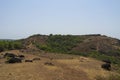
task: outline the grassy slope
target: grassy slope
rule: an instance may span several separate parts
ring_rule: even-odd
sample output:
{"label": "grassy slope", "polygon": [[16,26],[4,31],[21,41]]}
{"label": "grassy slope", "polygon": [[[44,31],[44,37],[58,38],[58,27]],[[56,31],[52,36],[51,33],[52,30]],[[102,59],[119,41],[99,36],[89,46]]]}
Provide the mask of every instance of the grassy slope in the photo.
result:
{"label": "grassy slope", "polygon": [[[79,56],[71,56],[73,57],[72,59],[68,58],[66,58],[64,56],[70,57],[70,54],[69,56],[62,54],[56,54],[56,56],[53,56],[55,59],[52,60],[52,61],[48,58],[44,57],[40,57],[41,59],[40,61],[36,61],[32,63],[24,63],[26,62],[15,64],[5,64],[1,62],[0,67],[0,80],[32,80],[95,80],[95,78],[98,74],[99,75],[106,77],[110,75],[111,74],[117,74],[116,72],[110,71],[111,72],[104,70],[100,67],[103,62],[90,58],[83,57]],[[26,59],[33,59],[34,57],[38,57],[37,55],[27,54],[24,53],[24,54],[26,57]],[[51,62],[55,65],[53,66],[44,65],[45,62]],[[15,53],[20,54],[22,53],[17,50],[13,51],[8,51]],[[61,56],[61,60],[60,57],[58,60],[57,57],[57,56]],[[53,57],[52,56],[52,54],[51,52],[51,56],[49,53],[49,56]],[[41,54],[40,52],[39,54]],[[62,58],[63,56],[64,58]],[[0,61],[2,61],[1,59]]]}

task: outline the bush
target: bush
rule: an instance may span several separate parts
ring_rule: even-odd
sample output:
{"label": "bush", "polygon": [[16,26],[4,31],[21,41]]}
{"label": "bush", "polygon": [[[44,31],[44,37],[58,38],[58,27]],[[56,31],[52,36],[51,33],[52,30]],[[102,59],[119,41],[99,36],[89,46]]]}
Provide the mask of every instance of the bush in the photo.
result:
{"label": "bush", "polygon": [[1,42],[0,40],[0,52],[4,51],[5,50],[10,50],[17,49],[21,49],[22,47],[22,43],[18,41],[6,41],[2,40]]}
{"label": "bush", "polygon": [[95,58],[99,60],[103,60],[101,61],[105,60],[109,60],[112,64],[116,64],[120,65],[120,59],[113,56],[109,56],[104,54],[99,53],[95,51],[91,52],[87,55],[90,57]]}
{"label": "bush", "polygon": [[56,52],[65,53],[69,51],[79,43],[80,43],[81,39],[81,38],[75,36],[67,35],[50,35],[47,40],[47,42],[46,46],[42,47],[45,48],[46,48],[47,45],[47,50],[52,52]]}

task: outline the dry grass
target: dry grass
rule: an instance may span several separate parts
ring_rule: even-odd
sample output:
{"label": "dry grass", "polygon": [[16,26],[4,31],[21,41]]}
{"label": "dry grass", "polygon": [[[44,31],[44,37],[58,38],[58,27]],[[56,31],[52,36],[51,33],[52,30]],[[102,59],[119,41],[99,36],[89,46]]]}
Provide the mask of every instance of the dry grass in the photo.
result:
{"label": "dry grass", "polygon": [[[95,77],[99,75],[107,77],[106,76],[110,75],[108,74],[115,74],[114,72],[106,71],[102,69],[101,69],[100,65],[101,67],[102,62],[89,58],[81,57],[74,57],[73,59],[65,58],[67,59],[63,58],[59,59],[56,58],[52,60],[48,59],[50,58],[40,57],[41,59],[40,61],[36,61],[32,63],[24,63],[26,62],[14,64],[5,64],[1,63],[0,66],[0,80],[95,80]],[[35,57],[39,57],[36,55],[28,54],[24,54],[27,59],[33,59]],[[48,65],[44,65],[45,62],[50,62],[54,64],[54,66]],[[10,52],[14,52],[18,54],[21,54],[21,52],[17,51],[12,51]],[[57,58],[59,55],[57,56],[56,54]],[[1,62],[3,61],[1,60],[0,60]],[[64,56],[63,54],[62,56]],[[51,55],[50,57],[52,57]]]}

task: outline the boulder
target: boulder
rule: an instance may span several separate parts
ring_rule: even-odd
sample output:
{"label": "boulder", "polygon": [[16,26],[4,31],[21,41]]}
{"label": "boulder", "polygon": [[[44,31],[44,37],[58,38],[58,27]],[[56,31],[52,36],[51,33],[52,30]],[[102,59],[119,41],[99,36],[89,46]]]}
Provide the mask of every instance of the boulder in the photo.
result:
{"label": "boulder", "polygon": [[17,56],[15,54],[11,53],[5,53],[3,57],[6,58],[6,57],[10,57],[15,58]]}
{"label": "boulder", "polygon": [[25,60],[25,56],[23,55],[18,55],[19,58],[23,60],[24,58]]}
{"label": "boulder", "polygon": [[12,58],[7,61],[5,62],[8,63],[21,63],[23,61],[19,58]]}
{"label": "boulder", "polygon": [[111,69],[111,64],[107,63],[103,64],[102,63],[101,67],[106,70],[110,71]]}
{"label": "boulder", "polygon": [[33,60],[25,60],[25,62],[33,62]]}

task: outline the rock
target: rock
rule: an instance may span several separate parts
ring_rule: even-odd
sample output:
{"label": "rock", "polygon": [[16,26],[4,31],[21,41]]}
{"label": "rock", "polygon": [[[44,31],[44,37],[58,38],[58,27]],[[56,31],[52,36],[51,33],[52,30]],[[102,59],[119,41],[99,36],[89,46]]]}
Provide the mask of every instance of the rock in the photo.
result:
{"label": "rock", "polygon": [[8,57],[12,57],[12,58],[16,57],[16,55],[12,53],[5,53],[4,56],[4,58]]}
{"label": "rock", "polygon": [[25,62],[34,62],[31,60],[25,60]]}
{"label": "rock", "polygon": [[106,70],[109,70],[110,72],[111,68],[111,64],[107,63],[103,64],[102,63],[101,67]]}
{"label": "rock", "polygon": [[7,61],[5,62],[8,63],[21,63],[23,61],[19,58],[12,58]]}

